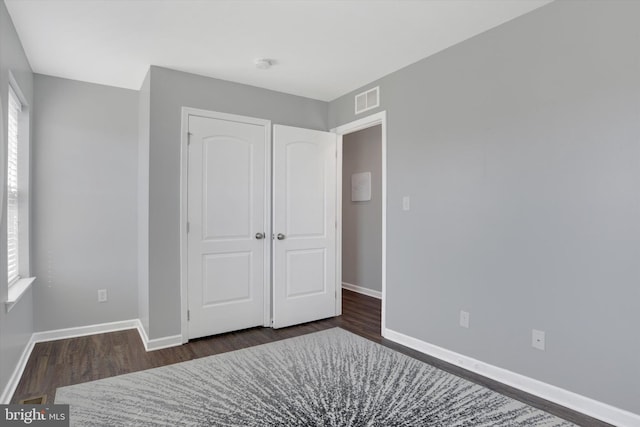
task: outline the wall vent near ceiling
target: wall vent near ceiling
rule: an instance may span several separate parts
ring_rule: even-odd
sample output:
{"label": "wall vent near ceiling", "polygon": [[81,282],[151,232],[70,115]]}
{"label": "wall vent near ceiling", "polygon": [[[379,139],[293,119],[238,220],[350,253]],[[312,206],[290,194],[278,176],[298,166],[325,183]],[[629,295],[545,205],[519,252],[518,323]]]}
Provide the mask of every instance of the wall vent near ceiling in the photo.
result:
{"label": "wall vent near ceiling", "polygon": [[379,92],[379,87],[376,87],[356,95],[355,98],[355,114],[359,114],[377,107],[380,105]]}

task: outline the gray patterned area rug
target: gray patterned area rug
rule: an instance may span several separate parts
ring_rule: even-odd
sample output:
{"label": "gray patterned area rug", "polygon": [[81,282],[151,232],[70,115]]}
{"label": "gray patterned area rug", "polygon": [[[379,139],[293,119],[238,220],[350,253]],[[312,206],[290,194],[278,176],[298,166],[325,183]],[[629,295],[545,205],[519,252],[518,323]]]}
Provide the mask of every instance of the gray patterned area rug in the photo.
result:
{"label": "gray patterned area rug", "polygon": [[574,425],[556,417],[338,328],[236,351],[167,366],[57,389],[55,403],[70,403],[71,425],[82,426],[335,426],[567,426]]}

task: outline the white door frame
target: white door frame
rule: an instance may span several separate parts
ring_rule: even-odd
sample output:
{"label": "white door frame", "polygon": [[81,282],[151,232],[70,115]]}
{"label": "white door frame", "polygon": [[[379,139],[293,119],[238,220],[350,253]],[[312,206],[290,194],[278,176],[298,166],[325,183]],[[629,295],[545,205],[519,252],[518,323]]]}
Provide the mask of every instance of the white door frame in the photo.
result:
{"label": "white door frame", "polygon": [[271,143],[271,121],[269,120],[186,107],[182,107],[180,152],[181,150],[180,185],[180,278],[181,300],[181,328],[182,344],[188,342],[188,321],[187,317],[188,305],[188,237],[187,232],[188,210],[188,170],[189,116],[197,116],[259,125],[265,127],[265,206],[264,231],[267,237],[264,241],[269,243],[265,245],[264,268],[264,326],[271,326],[271,242],[271,158],[272,154]]}
{"label": "white door frame", "polygon": [[343,142],[343,135],[348,134],[374,126],[381,125],[381,139],[382,175],[381,179],[382,193],[382,228],[381,232],[382,236],[381,285],[381,335],[383,336],[386,329],[386,267],[387,263],[386,248],[386,222],[387,200],[387,150],[386,111],[382,111],[340,126],[331,130],[338,135],[337,146],[337,211],[336,258],[336,315],[342,315],[342,192]]}

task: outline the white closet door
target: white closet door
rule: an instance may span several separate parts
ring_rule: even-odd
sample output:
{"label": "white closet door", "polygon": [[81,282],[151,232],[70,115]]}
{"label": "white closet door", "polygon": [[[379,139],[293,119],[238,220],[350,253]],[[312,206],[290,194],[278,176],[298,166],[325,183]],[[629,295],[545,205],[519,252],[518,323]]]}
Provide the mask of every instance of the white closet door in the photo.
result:
{"label": "white closet door", "polygon": [[268,262],[265,258],[270,241],[260,234],[267,231],[268,172],[267,165],[269,122],[257,120],[246,122],[228,119],[227,115],[219,115],[224,118],[195,116],[189,116],[188,215],[189,226],[188,241],[188,306],[190,317],[188,324],[189,339],[262,325],[264,321],[265,277],[268,277]]}
{"label": "white closet door", "polygon": [[273,276],[273,327],[278,328],[334,316],[336,299],[336,148],[336,137],[333,133],[275,125],[273,145]]}

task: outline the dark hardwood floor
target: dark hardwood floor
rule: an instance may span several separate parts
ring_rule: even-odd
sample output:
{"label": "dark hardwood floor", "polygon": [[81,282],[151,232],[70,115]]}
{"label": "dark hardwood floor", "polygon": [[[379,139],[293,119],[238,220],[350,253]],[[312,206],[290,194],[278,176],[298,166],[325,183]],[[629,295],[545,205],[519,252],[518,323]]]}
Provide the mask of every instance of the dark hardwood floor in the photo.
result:
{"label": "dark hardwood floor", "polygon": [[384,339],[380,333],[381,305],[379,300],[343,289],[343,316],[276,330],[269,328],[255,328],[193,340],[184,345],[150,352],[146,352],[138,333],[135,329],[36,344],[12,400],[12,404],[36,396],[46,395],[46,402],[54,402],[56,388],[157,367],[271,342],[335,327],[340,327],[376,342],[454,374],[583,426],[610,426],[602,422],[531,395]]}

